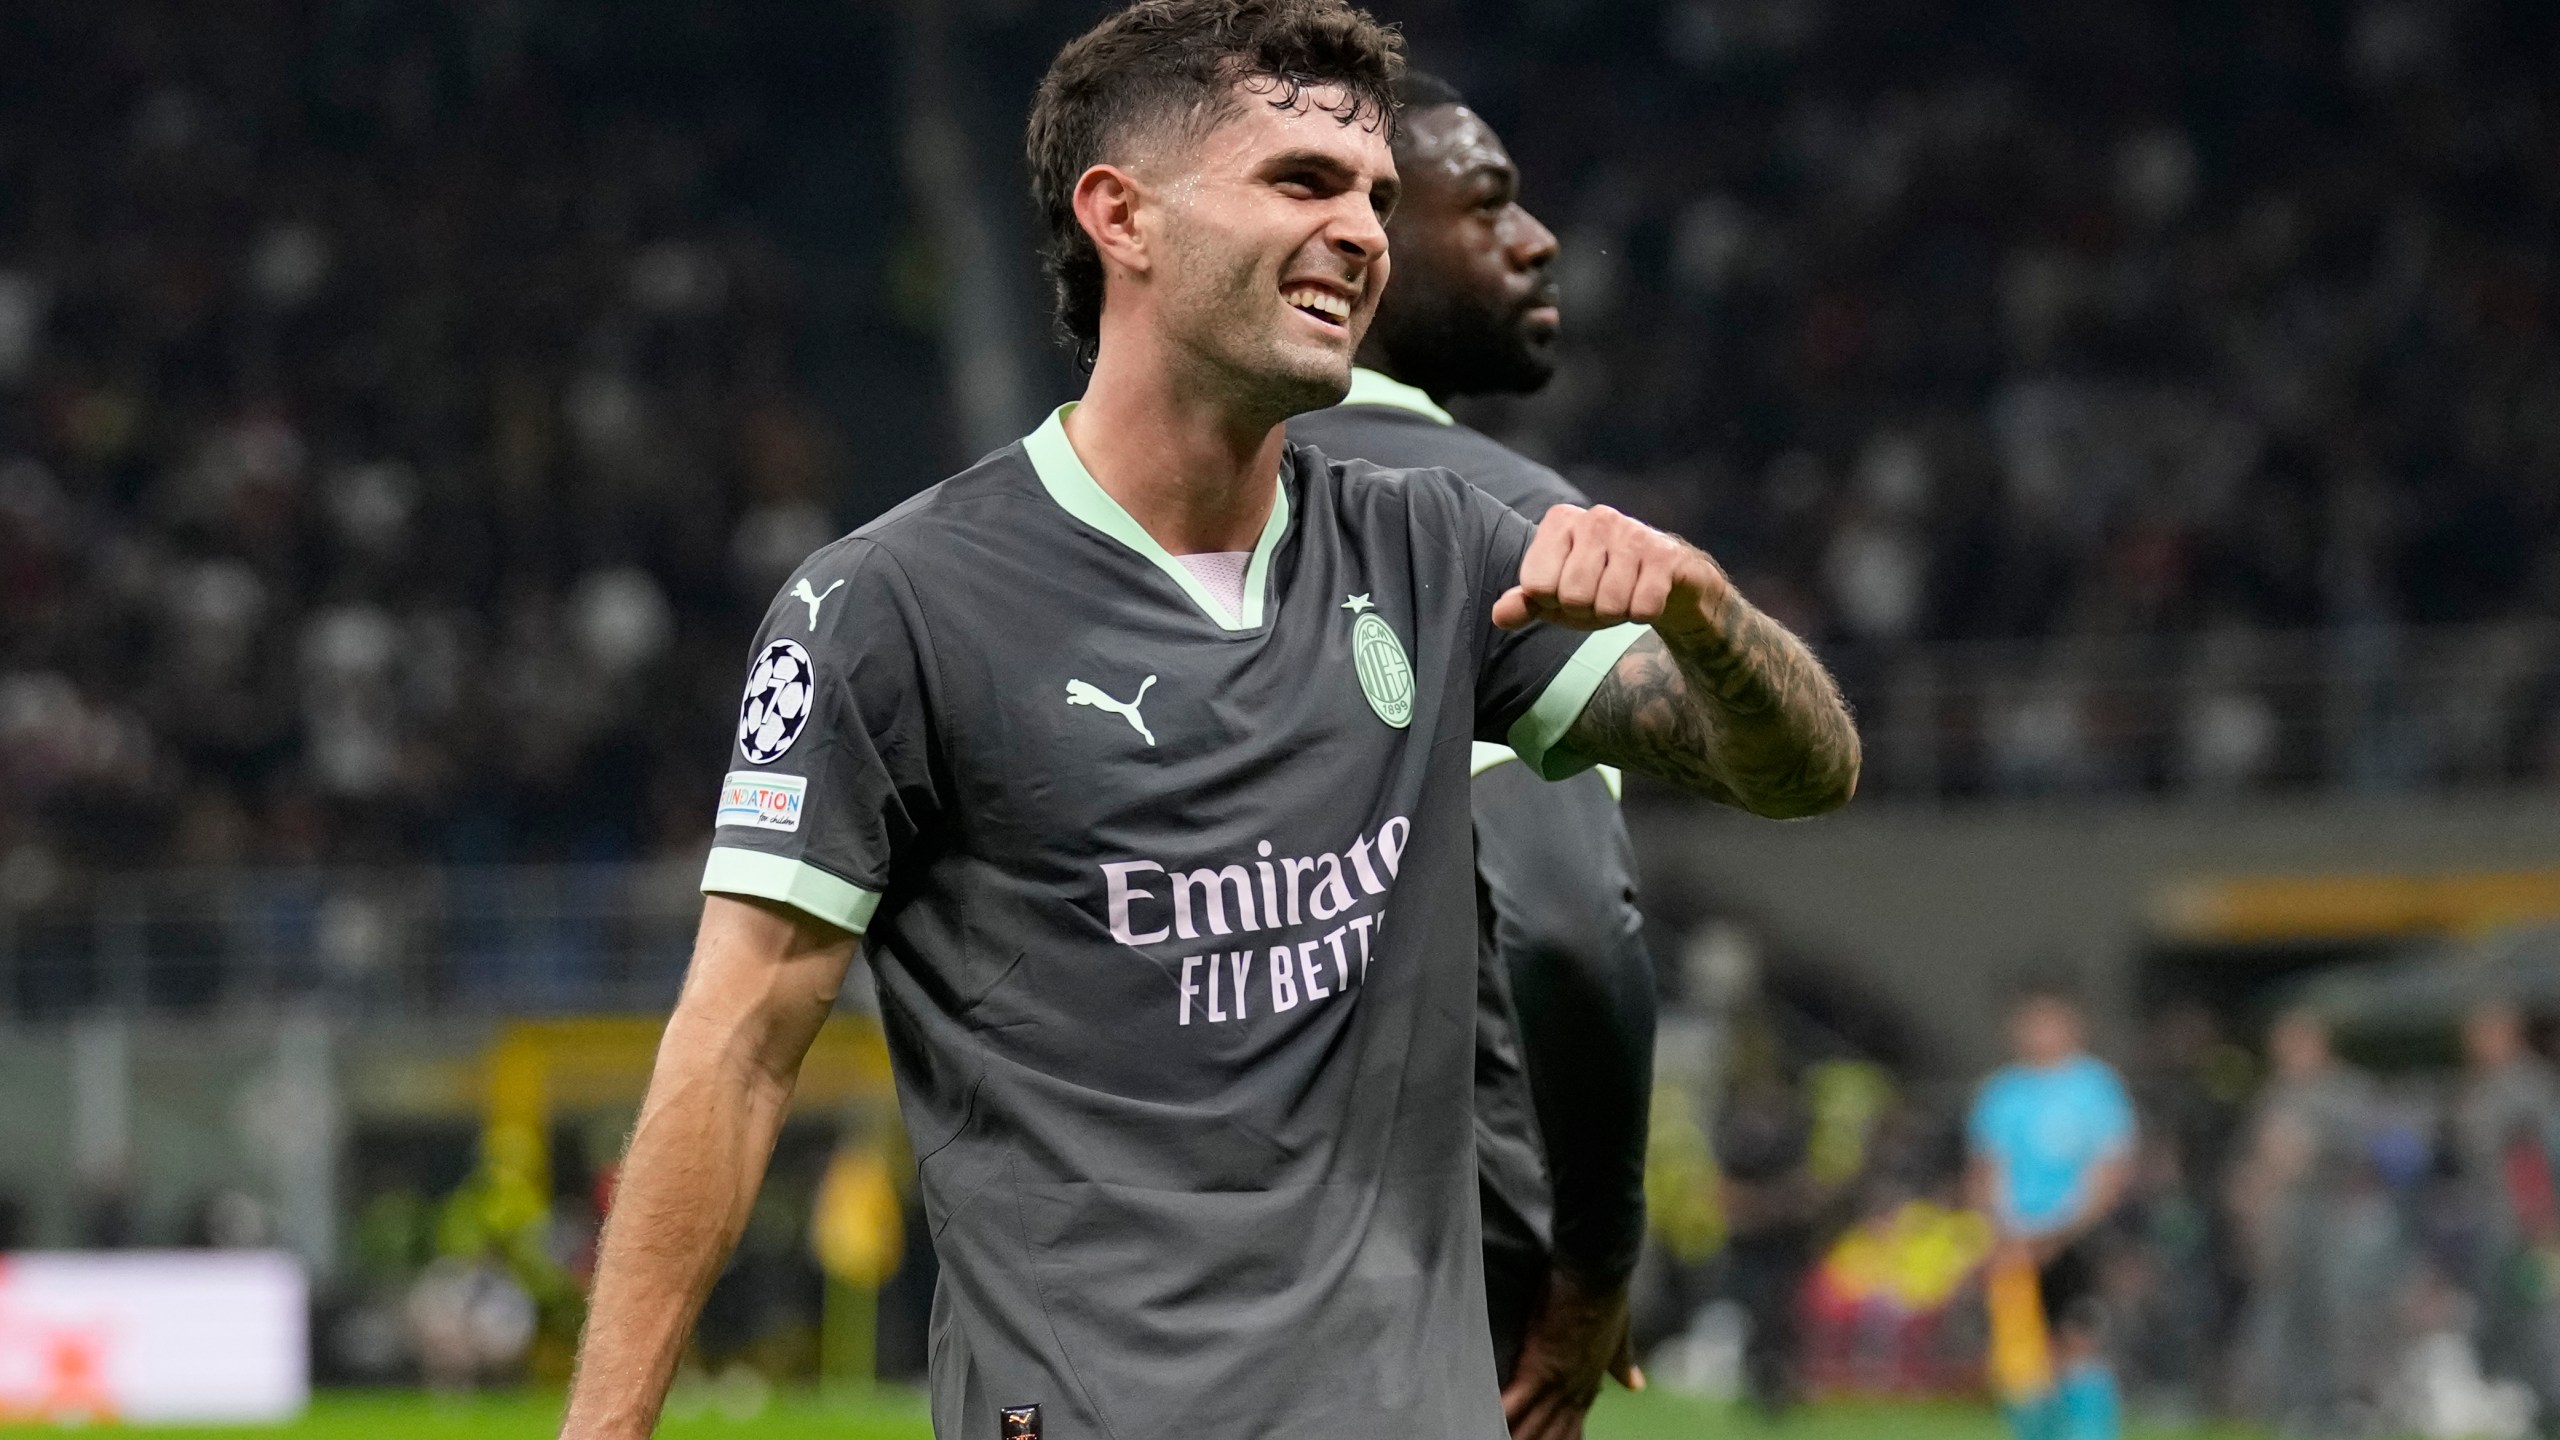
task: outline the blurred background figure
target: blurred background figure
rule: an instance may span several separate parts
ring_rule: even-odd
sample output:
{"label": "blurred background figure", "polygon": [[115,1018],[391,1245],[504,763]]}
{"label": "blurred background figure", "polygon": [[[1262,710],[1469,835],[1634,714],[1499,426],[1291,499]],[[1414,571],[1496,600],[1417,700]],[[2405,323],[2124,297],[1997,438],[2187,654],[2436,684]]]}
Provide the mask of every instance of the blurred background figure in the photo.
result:
{"label": "blurred background figure", "polygon": [[2390,1204],[2375,1182],[2368,1159],[2377,1117],[2371,1082],[2333,1056],[2327,1024],[2311,1012],[2296,1009],[2280,1016],[2268,1034],[2272,1074],[2258,1101],[2231,1176],[2229,1202],[2249,1266],[2252,1289],[2243,1327],[2238,1390],[2248,1410],[2298,1436],[2341,1436],[2364,1432],[2378,1421],[2379,1385],[2388,1374],[2395,1226]]}
{"label": "blurred background figure", "polygon": [[1722,1175],[1727,1236],[1722,1262],[1721,1288],[1739,1306],[1746,1322],[1742,1370],[1745,1394],[1767,1414],[1782,1414],[1800,1398],[1798,1309],[1815,1242],[1817,1214],[1823,1195],[1809,1168],[1812,1117],[1766,1043],[1749,1047],[1715,1128],[1714,1156]]}
{"label": "blurred background figure", "polygon": [[2555,1247],[2560,1247],[2560,1196],[2554,1188],[2554,1140],[2560,1136],[2560,1079],[2528,1043],[2525,1016],[2515,1004],[2501,1000],[2478,1005],[2462,1022],[2464,1071],[2451,1114],[2451,1132],[2470,1253],[2467,1280],[2477,1311],[2482,1368],[2492,1377],[2519,1381],[2532,1391],[2546,1426],[2560,1417],[2560,1349],[2555,1349]]}
{"label": "blurred background figure", "polygon": [[2256,1056],[2227,1038],[2222,1021],[2210,1007],[2191,999],[2168,1004],[2145,1026],[2143,1047],[2129,1078],[2142,1124],[2134,1179],[2120,1228],[2128,1242],[2118,1260],[2120,1334],[2114,1352],[2132,1404],[2170,1418],[2208,1414],[2224,1397],[2227,1370],[2223,1333],[2247,1286],[2234,1254],[2223,1196],[2229,1151],[2259,1074]]}
{"label": "blurred background figure", "polygon": [[880,1289],[902,1268],[908,1244],[903,1215],[915,1168],[893,1105],[881,1101],[850,1107],[812,1205],[810,1249],[826,1279],[819,1336],[818,1377],[821,1388],[841,1394],[865,1391],[878,1379]]}
{"label": "blurred background figure", "polygon": [[460,1393],[513,1377],[535,1336],[537,1313],[533,1300],[503,1266],[488,1260],[444,1255],[429,1265],[409,1291],[405,1313],[422,1375],[431,1389],[445,1393]]}
{"label": "blurred background figure", "polygon": [[2012,1060],[1984,1082],[1968,1121],[1970,1197],[1998,1226],[2001,1258],[2032,1264],[2051,1343],[2053,1382],[2047,1395],[2012,1402],[2011,1421],[2019,1440],[2113,1440],[2121,1431],[2121,1403],[2116,1380],[2105,1356],[2098,1231],[2123,1198],[2131,1172],[2136,1123],[2132,1104],[2114,1071],[2084,1050],[2084,1025],[2076,999],[2061,986],[2042,982],[2021,991],[2010,1013]]}

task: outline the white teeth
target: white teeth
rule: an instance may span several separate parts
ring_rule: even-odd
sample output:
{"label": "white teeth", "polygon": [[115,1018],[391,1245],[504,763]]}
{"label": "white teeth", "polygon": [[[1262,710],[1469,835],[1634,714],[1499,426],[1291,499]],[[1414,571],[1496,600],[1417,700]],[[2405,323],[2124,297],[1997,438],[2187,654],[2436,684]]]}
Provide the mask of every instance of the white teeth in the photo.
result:
{"label": "white teeth", "polygon": [[1284,288],[1282,299],[1291,306],[1310,310],[1342,320],[1347,320],[1352,308],[1349,301],[1331,291],[1315,286],[1298,285]]}

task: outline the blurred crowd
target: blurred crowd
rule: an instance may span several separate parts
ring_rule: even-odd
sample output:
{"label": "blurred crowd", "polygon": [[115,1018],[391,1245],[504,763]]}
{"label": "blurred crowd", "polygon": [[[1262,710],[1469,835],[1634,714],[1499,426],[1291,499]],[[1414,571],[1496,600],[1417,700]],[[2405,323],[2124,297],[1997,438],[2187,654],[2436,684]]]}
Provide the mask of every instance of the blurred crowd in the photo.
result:
{"label": "blurred crowd", "polygon": [[[14,16],[0,46],[0,899],[24,899],[81,863],[640,857],[699,843],[745,632],[794,559],[959,461],[935,341],[943,256],[904,207],[895,7],[554,3],[397,7],[259,0],[210,15],[153,0],[116,0]],[[1707,542],[1774,611],[1827,644],[1880,727],[1907,719],[1875,696],[1916,644],[2021,637],[2128,637],[2229,677],[2268,668],[2268,633],[2472,621],[2520,627],[2462,663],[2510,677],[2513,706],[2463,703],[2493,777],[2548,773],[2560,755],[2552,608],[2560,599],[2560,351],[2553,344],[2554,11],[2518,1],[1842,6],[1823,0],[1393,0],[1422,61],[1454,78],[1507,135],[1564,247],[1567,361],[1546,394],[1482,407],[1481,419],[1610,499]],[[2154,753],[2094,754],[2078,699],[2021,698],[1992,717],[1972,776],[1877,746],[1877,787],[2040,789],[2349,772],[2245,685],[2201,692]],[[1029,76],[1085,6],[952,6],[953,51],[995,213],[1018,203],[1010,158]]]}
{"label": "blurred crowd", "polygon": [[[0,45],[0,858],[0,890],[24,898],[62,864],[626,858],[695,844],[704,830],[744,633],[797,560],[840,532],[849,463],[843,426],[816,398],[811,268],[791,254],[791,218],[776,199],[823,140],[845,188],[880,167],[882,145],[791,105],[797,66],[837,64],[871,21],[845,16],[794,60],[795,27],[771,5],[708,17],[687,6],[378,7],[281,2],[197,9],[124,0],[14,16]],[[877,365],[901,363],[904,331],[884,321],[866,339]],[[896,220],[895,189],[861,223],[884,230]]]}
{"label": "blurred crowd", "polygon": [[[2328,1020],[2305,1008],[2280,1013],[2256,1054],[2234,1042],[2202,1007],[2178,1005],[2160,1017],[2125,1077],[2138,1117],[2117,1196],[2091,1224],[2092,1326],[2134,1412],[2162,1420],[2243,1415],[2290,1435],[2524,1436],[2560,1425],[2560,1079],[2526,1014],[2494,1000],[2463,1017],[2454,1067],[2401,1063],[2375,1074],[2340,1058]],[[1812,1395],[1979,1393],[1987,1344],[1984,1284],[2004,1227],[1963,1184],[1965,1095],[1898,1089],[1871,1063],[1833,1059],[1785,1072],[1760,1031],[1746,1028],[1712,1127],[1695,1127],[1680,1106],[1658,1111],[1651,1185],[1656,1241],[1638,1311],[1657,1378],[1784,1408]]]}
{"label": "blurred crowd", "polygon": [[2560,16],[2528,3],[2051,4],[1741,0],[1557,4],[1424,0],[1405,8],[1419,56],[1455,76],[1521,159],[1529,200],[1562,236],[1568,354],[1546,393],[1495,412],[1500,426],[1601,492],[1704,538],[1811,634],[1875,642],[2548,617],[2560,599],[2560,335],[2551,306],[2560,124],[2546,87]]}
{"label": "blurred crowd", "polygon": [[1466,412],[1606,499],[1706,544],[1762,604],[1823,644],[1871,732],[1869,791],[2010,794],[2500,785],[2560,774],[2560,347],[2551,304],[2560,125],[2545,82],[2560,35],[2552,8],[2519,0],[1979,5],[1811,0],[1419,0],[1400,8],[1421,59],[1453,76],[1502,131],[1523,166],[1527,201],[1560,232],[1567,322],[1562,370],[1543,395]]}

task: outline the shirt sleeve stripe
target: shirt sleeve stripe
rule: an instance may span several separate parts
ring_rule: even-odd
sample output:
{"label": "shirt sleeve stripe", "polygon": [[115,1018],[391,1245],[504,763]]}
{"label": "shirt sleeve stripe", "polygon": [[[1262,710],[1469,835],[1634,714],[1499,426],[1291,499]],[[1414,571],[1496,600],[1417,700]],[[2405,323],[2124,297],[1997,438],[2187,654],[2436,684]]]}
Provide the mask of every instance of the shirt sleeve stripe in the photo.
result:
{"label": "shirt sleeve stripe", "polygon": [[1593,761],[1560,747],[1560,742],[1618,660],[1650,627],[1629,623],[1589,635],[1528,711],[1514,724],[1507,737],[1512,748],[1531,769],[1547,780],[1559,780],[1588,767]]}
{"label": "shirt sleeve stripe", "polygon": [[[1520,758],[1509,746],[1478,741],[1472,743],[1470,778],[1481,775],[1502,764],[1510,763]],[[1594,767],[1614,800],[1623,800],[1623,774],[1617,766],[1599,765]]]}
{"label": "shirt sleeve stripe", "polygon": [[802,861],[745,849],[715,846],[711,851],[700,887],[704,892],[760,898],[783,903],[828,923],[858,933],[866,929],[880,903],[881,895],[854,885]]}

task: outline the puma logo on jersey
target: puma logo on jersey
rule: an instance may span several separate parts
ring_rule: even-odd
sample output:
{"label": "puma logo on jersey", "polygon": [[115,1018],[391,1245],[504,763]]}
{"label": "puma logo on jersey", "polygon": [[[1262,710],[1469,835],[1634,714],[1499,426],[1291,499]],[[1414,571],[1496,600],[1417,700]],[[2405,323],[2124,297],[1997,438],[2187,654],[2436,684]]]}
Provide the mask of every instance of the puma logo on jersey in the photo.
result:
{"label": "puma logo on jersey", "polygon": [[796,584],[791,596],[808,606],[810,627],[814,630],[817,624],[821,604],[846,582],[839,578],[823,592],[813,591],[810,581],[803,577]]}
{"label": "puma logo on jersey", "polygon": [[1142,683],[1136,695],[1128,702],[1117,701],[1089,683],[1078,679],[1069,679],[1066,684],[1066,696],[1069,705],[1088,706],[1123,716],[1151,748],[1157,741],[1139,713],[1148,689],[1157,681],[1157,675],[1149,674]]}

